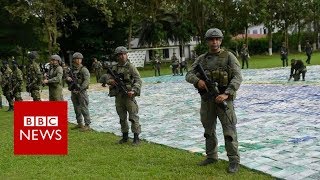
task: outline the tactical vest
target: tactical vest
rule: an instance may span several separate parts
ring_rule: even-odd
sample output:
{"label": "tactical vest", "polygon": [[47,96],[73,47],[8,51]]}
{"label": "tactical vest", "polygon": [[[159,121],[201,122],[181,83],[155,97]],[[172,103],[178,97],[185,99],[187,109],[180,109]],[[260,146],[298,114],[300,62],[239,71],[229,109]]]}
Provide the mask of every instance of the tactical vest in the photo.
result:
{"label": "tactical vest", "polygon": [[[201,63],[206,74],[210,80],[218,83],[218,86],[221,90],[226,88],[230,82],[232,73],[230,65],[229,52],[221,49],[221,51],[219,54],[217,59],[212,59],[213,57],[208,53],[206,53],[199,63]],[[213,63],[216,65],[213,67],[212,67],[208,64]],[[211,61],[213,62],[208,62]]]}
{"label": "tactical vest", "polygon": [[73,73],[76,78],[78,86],[79,85],[81,85],[83,83],[84,79],[83,74],[81,72],[84,66],[81,66],[79,70],[78,69],[74,69],[73,72]]}

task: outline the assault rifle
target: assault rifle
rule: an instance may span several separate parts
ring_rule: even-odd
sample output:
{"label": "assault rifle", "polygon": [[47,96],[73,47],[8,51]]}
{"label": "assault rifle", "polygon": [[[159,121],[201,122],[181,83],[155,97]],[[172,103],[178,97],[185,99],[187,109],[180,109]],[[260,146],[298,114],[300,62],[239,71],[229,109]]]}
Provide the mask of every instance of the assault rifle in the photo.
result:
{"label": "assault rifle", "polygon": [[111,68],[107,66],[107,73],[111,75],[114,79],[117,85],[115,86],[118,88],[123,92],[126,94],[128,94],[128,90],[126,86],[123,81],[123,77],[121,77],[121,75],[116,72],[115,72],[110,69]]}
{"label": "assault rifle", "polygon": [[69,76],[72,80],[73,81],[67,81],[68,83],[68,90],[71,91],[80,91],[80,86],[77,81],[77,77],[73,72],[71,68],[68,68],[68,72]]}
{"label": "assault rifle", "polygon": [[[213,81],[209,79],[205,73],[203,68],[200,63],[196,65],[195,69],[200,75],[200,79],[204,81],[208,89],[206,90],[204,90],[197,88],[199,93],[200,94],[202,98],[207,99],[213,98],[215,99],[220,93],[219,89],[218,88],[218,83]],[[224,102],[218,104],[219,106],[220,107],[225,110],[226,108],[227,110],[227,105],[226,101],[222,101]]]}

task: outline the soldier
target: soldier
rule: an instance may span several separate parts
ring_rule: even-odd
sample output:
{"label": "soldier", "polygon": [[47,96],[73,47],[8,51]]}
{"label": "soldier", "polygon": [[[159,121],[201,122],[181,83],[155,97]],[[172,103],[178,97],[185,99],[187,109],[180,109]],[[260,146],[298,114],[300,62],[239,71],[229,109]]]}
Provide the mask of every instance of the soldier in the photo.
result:
{"label": "soldier", "polygon": [[154,60],[154,63],[153,67],[154,69],[155,75],[156,77],[158,72],[158,76],[162,76],[160,75],[161,63],[161,57],[158,55],[157,54]]}
{"label": "soldier", "polygon": [[12,71],[9,67],[8,61],[4,60],[3,61],[3,67],[1,68],[2,74],[2,84],[1,82],[2,91],[7,100],[9,105],[9,109],[6,111],[11,111],[15,110],[13,108],[12,90],[12,81],[11,83],[12,75]]}
{"label": "soldier", "polygon": [[[186,81],[192,84],[200,90],[207,91],[209,86],[213,87],[213,84],[206,84],[206,82],[198,77],[199,73],[197,72],[196,67],[198,64],[202,65],[206,75],[213,81],[218,83],[218,87],[220,94],[215,97],[205,98],[205,96],[201,96],[201,106],[200,113],[201,121],[205,131],[204,136],[206,140],[206,150],[207,158],[198,164],[201,166],[205,166],[212,163],[216,163],[218,160],[218,143],[216,135],[216,131],[217,117],[218,117],[222,125],[225,142],[225,147],[229,161],[228,173],[234,173],[238,171],[239,167],[240,158],[238,150],[238,144],[236,126],[237,120],[233,105],[233,101],[236,97],[236,93],[242,81],[242,76],[240,70],[240,65],[236,57],[232,53],[222,49],[220,47],[223,37],[222,31],[216,28],[211,28],[206,32],[205,36],[210,51],[196,58],[198,59],[193,63],[192,68],[186,75]],[[220,103],[226,103],[226,107],[222,108]]]}
{"label": "soldier", "polygon": [[287,49],[285,44],[283,41],[282,46],[280,50],[280,54],[283,65],[283,67],[289,66],[288,65],[288,49]]}
{"label": "soldier", "polygon": [[[80,131],[88,131],[90,130],[90,126],[91,120],[88,108],[89,102],[89,98],[87,93],[87,89],[89,88],[90,79],[90,75],[89,71],[86,67],[82,65],[83,56],[81,53],[77,52],[73,54],[73,63],[72,68],[69,72],[66,79],[68,83],[68,88],[71,92],[71,98],[74,108],[75,113],[76,115],[77,125],[71,129],[80,129]],[[83,118],[84,119],[85,127],[83,124]]]}
{"label": "soldier", "polygon": [[43,80],[43,84],[48,85],[49,87],[49,101],[63,101],[62,88],[62,82],[63,70],[61,66],[60,65],[61,61],[62,61],[59,55],[52,55],[50,58],[51,62],[52,60],[51,67],[48,73],[48,78]]}
{"label": "soldier", "polygon": [[121,131],[123,134],[122,138],[119,142],[119,144],[126,143],[128,140],[128,134],[129,128],[127,118],[127,112],[129,115],[129,120],[131,123],[131,130],[134,134],[133,145],[138,145],[140,142],[139,135],[141,132],[141,126],[139,122],[138,109],[138,105],[135,99],[135,96],[140,96],[140,92],[142,83],[138,70],[132,65],[128,59],[127,50],[125,47],[121,46],[115,49],[115,54],[117,55],[118,63],[116,66],[113,66],[112,70],[124,77],[123,78],[123,82],[125,86],[126,91],[122,90],[119,86],[119,82],[117,83],[114,77],[110,74],[108,74],[108,79],[107,83],[110,87],[110,91],[109,96],[111,97],[115,96],[115,104],[117,113],[120,119]]}
{"label": "soldier", "polygon": [[192,63],[196,60],[198,56],[195,50],[192,50],[192,52],[191,59]]}
{"label": "soldier", "polygon": [[[3,106],[2,103],[2,96],[0,91],[0,108],[1,110]],[[2,73],[0,69],[0,84],[2,84]]]}
{"label": "soldier", "polygon": [[65,80],[69,70],[69,68],[64,61],[63,63],[62,61],[62,65],[61,66],[63,70],[62,85],[64,88],[65,86]]}
{"label": "soldier", "polygon": [[173,53],[173,56],[171,58],[172,66],[172,70],[173,76],[174,76],[178,75],[179,61],[179,60],[176,56],[175,54],[177,53]]}
{"label": "soldier", "polygon": [[13,61],[12,64],[13,64],[13,68],[12,83],[12,89],[11,91],[15,101],[21,101],[23,100],[21,96],[23,81],[23,74],[21,70],[20,70],[17,62],[15,61]]}
{"label": "soldier", "polygon": [[288,81],[290,81],[293,76],[294,80],[295,81],[299,81],[300,79],[301,73],[302,75],[302,81],[305,81],[305,75],[307,71],[306,67],[303,62],[302,60],[298,60],[292,59],[291,62],[291,67],[290,76]]}
{"label": "soldier", "polygon": [[186,61],[184,60],[183,60],[179,63],[180,75],[183,76],[183,72],[185,69],[186,73],[188,70],[188,66]]}
{"label": "soldier", "polygon": [[95,58],[93,58],[93,61],[92,68],[95,73],[96,77],[96,81],[99,82],[99,80],[102,74],[103,68],[103,67],[100,61],[99,61]]}
{"label": "soldier", "polygon": [[38,60],[38,56],[37,52],[33,52],[35,51],[32,52],[28,54],[29,64],[27,68],[26,76],[27,80],[26,87],[27,92],[31,93],[31,97],[33,98],[33,101],[41,101],[40,90],[41,85],[42,87],[42,82],[43,76],[41,72],[40,67],[38,63],[36,63],[37,58]]}
{"label": "soldier", "polygon": [[310,43],[308,42],[310,41],[305,42],[307,43],[305,49],[305,50],[307,57],[306,63],[309,64],[310,64],[311,57],[313,50],[313,49]]}
{"label": "soldier", "polygon": [[248,66],[249,52],[246,44],[243,44],[243,46],[240,52],[240,54],[242,61],[242,70],[244,67],[245,62],[248,70]]}

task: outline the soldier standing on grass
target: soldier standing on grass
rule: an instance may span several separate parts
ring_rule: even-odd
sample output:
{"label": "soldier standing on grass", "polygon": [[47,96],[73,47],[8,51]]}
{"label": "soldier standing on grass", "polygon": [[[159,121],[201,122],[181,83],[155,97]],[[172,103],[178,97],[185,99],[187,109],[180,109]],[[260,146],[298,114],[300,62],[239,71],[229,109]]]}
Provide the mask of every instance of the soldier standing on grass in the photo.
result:
{"label": "soldier standing on grass", "polygon": [[12,96],[14,99],[14,101],[21,101],[23,100],[21,96],[23,81],[23,74],[21,70],[19,69],[18,65],[19,64],[15,61],[12,62],[13,66],[12,82],[12,86],[11,93],[12,91]]}
{"label": "soldier standing on grass", "polygon": [[27,92],[31,93],[31,97],[33,98],[33,101],[41,101],[40,90],[40,88],[42,85],[43,74],[41,72],[40,67],[38,63],[36,63],[37,58],[38,60],[38,56],[37,52],[32,52],[28,54],[29,62],[29,64],[26,70],[26,80],[27,78],[26,88]]}
{"label": "soldier standing on grass", "polygon": [[[186,81],[192,84],[200,90],[206,92],[201,97],[201,104],[200,115],[202,124],[204,128],[204,134],[206,145],[206,150],[207,158],[198,164],[201,166],[205,166],[209,164],[216,163],[218,160],[218,141],[216,135],[217,116],[219,119],[222,126],[225,143],[225,147],[229,161],[228,173],[233,173],[237,172],[239,168],[240,156],[238,150],[238,143],[236,127],[237,120],[233,104],[236,94],[236,92],[239,88],[242,81],[242,76],[240,70],[240,65],[236,57],[230,52],[220,49],[223,37],[222,31],[216,28],[212,28],[207,31],[205,35],[209,49],[207,53],[200,55],[194,63],[193,63],[191,71],[188,72],[186,76]],[[200,77],[197,68],[198,64],[202,65],[204,72],[210,80],[217,83],[212,84],[208,84]],[[214,93],[212,92],[208,92],[208,87],[210,90],[218,88],[220,93],[216,96],[203,96],[209,93]],[[226,104],[222,108],[222,103]]]}
{"label": "soldier standing on grass", "polygon": [[244,67],[244,65],[245,63],[248,70],[248,66],[249,52],[246,44],[243,44],[243,46],[240,52],[240,54],[242,61],[242,70]]}
{"label": "soldier standing on grass", "polygon": [[[83,56],[81,53],[77,52],[73,54],[73,63],[72,68],[66,78],[69,87],[68,88],[71,92],[71,98],[74,108],[75,113],[76,115],[77,125],[71,129],[81,129],[79,130],[83,132],[85,131],[89,131],[90,129],[91,120],[88,107],[89,103],[89,98],[87,92],[88,87],[89,89],[90,79],[90,75],[89,71],[86,67],[82,65]],[[85,124],[84,126],[83,124],[83,119]]]}
{"label": "soldier standing on grass", "polygon": [[48,73],[48,79],[44,79],[43,82],[43,84],[45,84],[49,86],[49,101],[63,101],[62,88],[62,84],[63,70],[61,66],[60,67],[61,59],[59,55],[52,55],[50,58],[52,62],[52,65]]}
{"label": "soldier standing on grass", "polygon": [[[4,108],[3,107],[2,102],[2,96],[0,92],[0,109]],[[0,85],[2,85],[2,73],[0,69]]]}
{"label": "soldier standing on grass", "polygon": [[96,81],[99,82],[99,80],[102,74],[103,68],[103,67],[100,61],[99,61],[95,58],[93,58],[93,61],[92,68],[95,73],[96,77]]}
{"label": "soldier standing on grass", "polygon": [[2,91],[7,100],[9,104],[9,109],[6,111],[14,111],[13,107],[12,90],[11,92],[12,86],[12,81],[11,83],[12,75],[12,71],[9,66],[8,61],[4,60],[2,61],[3,65],[1,69],[2,73],[2,84],[1,82]]}
{"label": "soldier standing on grass", "polygon": [[179,74],[178,72],[179,64],[179,60],[176,55],[176,53],[173,53],[173,56],[171,58],[172,66],[172,70],[173,76],[175,76]]}
{"label": "soldier standing on grass", "polygon": [[139,72],[135,66],[128,61],[128,57],[127,53],[128,51],[125,47],[121,46],[115,49],[115,53],[117,57],[118,63],[116,66],[113,66],[112,71],[116,72],[123,80],[125,87],[121,88],[119,82],[117,83],[114,77],[108,72],[107,84],[110,86],[110,90],[109,97],[115,96],[115,103],[117,114],[119,115],[122,135],[122,139],[119,142],[119,144],[126,143],[128,140],[128,135],[129,129],[127,117],[129,113],[129,120],[131,123],[131,130],[134,134],[133,145],[138,145],[140,142],[139,135],[141,132],[141,126],[139,122],[138,110],[139,110],[137,102],[135,99],[135,96],[140,96],[140,92],[142,83]]}
{"label": "soldier standing on grass", "polygon": [[284,67],[288,66],[288,50],[284,42],[283,42],[281,47],[280,50],[280,54],[283,66]]}
{"label": "soldier standing on grass", "polygon": [[156,55],[155,60],[154,58],[154,63],[153,67],[154,69],[155,75],[156,77],[158,72],[158,76],[161,76],[160,72],[161,66],[161,59],[160,55]]}
{"label": "soldier standing on grass", "polygon": [[310,43],[309,44],[309,40],[308,42],[307,40],[305,50],[307,57],[306,63],[309,64],[310,64],[311,58],[312,53],[313,49]]}

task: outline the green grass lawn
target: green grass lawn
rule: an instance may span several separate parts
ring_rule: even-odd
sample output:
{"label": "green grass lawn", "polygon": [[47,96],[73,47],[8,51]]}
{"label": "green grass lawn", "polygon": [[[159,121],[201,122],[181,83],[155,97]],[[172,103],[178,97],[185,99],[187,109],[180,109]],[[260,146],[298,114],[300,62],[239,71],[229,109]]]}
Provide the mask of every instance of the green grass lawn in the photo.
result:
{"label": "green grass lawn", "polygon": [[[258,55],[252,56],[249,60],[249,68],[252,69],[271,68],[278,67],[282,67],[282,62],[280,59],[280,55],[278,54],[274,54],[271,56],[262,55]],[[153,70],[151,65],[147,65],[143,68],[138,68],[139,72],[142,77],[150,77],[154,76],[154,70]],[[297,53],[295,54],[290,54],[288,57],[288,62],[290,67],[290,60],[294,58],[295,59],[299,59],[303,60],[304,63],[307,57],[304,53]],[[162,65],[161,70],[161,74],[164,75],[171,75],[172,73],[171,69],[169,67],[170,65],[171,64],[167,63]],[[309,65],[320,65],[320,52],[319,54],[318,52],[313,54],[311,60],[311,64]],[[239,57],[238,59],[241,65],[241,60]],[[189,66],[191,66],[191,63],[189,63]]]}
{"label": "green grass lawn", "polygon": [[272,179],[272,177],[253,170],[241,167],[239,173],[232,175],[228,174],[226,170],[228,163],[222,160],[217,164],[204,167],[200,167],[196,165],[199,161],[203,160],[203,156],[193,154],[183,150],[175,149],[161,145],[150,143],[143,141],[141,145],[137,147],[132,146],[131,143],[120,145],[116,143],[119,137],[109,133],[103,133],[94,131],[83,133],[76,130],[69,130],[69,153],[65,156],[15,156],[13,153],[13,112],[6,112],[3,108],[0,112],[0,125],[1,129],[0,138],[1,142],[0,151],[1,155],[0,160],[0,179],[69,179],[73,178],[78,179],[155,179]]}

